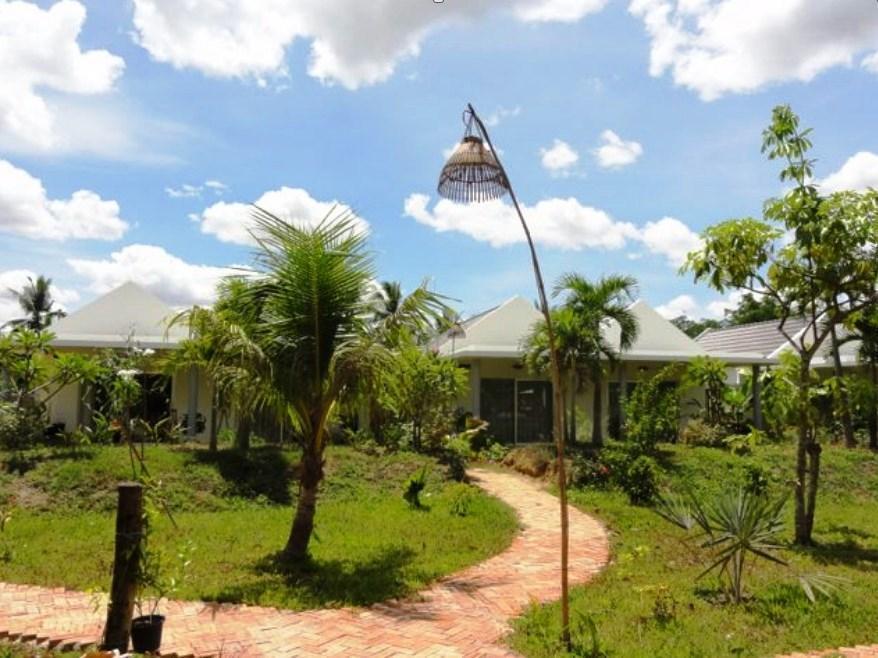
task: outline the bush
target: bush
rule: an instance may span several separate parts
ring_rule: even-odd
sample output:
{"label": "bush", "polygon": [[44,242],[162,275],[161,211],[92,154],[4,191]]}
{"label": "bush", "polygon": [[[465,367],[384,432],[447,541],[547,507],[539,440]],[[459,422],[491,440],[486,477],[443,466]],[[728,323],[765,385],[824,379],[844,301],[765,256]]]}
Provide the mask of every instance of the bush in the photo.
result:
{"label": "bush", "polygon": [[512,448],[502,462],[504,466],[509,466],[515,470],[532,477],[541,477],[546,474],[555,458],[553,452],[544,446],[536,445],[529,445]]}
{"label": "bush", "polygon": [[640,452],[646,454],[654,452],[656,444],[661,441],[672,441],[676,439],[678,431],[680,411],[679,393],[676,384],[671,380],[678,372],[677,364],[672,364],[664,368],[651,379],[638,383],[625,404],[625,436]]}
{"label": "bush", "polygon": [[694,418],[689,420],[680,433],[680,439],[682,443],[693,446],[720,447],[724,446],[725,433],[720,426],[712,424],[701,418]]}
{"label": "bush", "polygon": [[762,496],[766,494],[770,483],[768,475],[762,467],[754,464],[749,464],[745,466],[744,477],[744,490],[748,493],[757,496]]}
{"label": "bush", "polygon": [[479,456],[482,460],[494,462],[502,462],[505,458],[509,451],[508,447],[500,443],[492,442],[491,444],[480,452]]}
{"label": "bush", "polygon": [[476,498],[475,489],[470,485],[462,483],[456,483],[448,486],[445,493],[450,502],[449,506],[449,510],[451,514],[456,516],[465,517],[469,515],[473,504]]}
{"label": "bush", "polygon": [[633,460],[627,469],[621,483],[622,488],[627,494],[632,504],[641,505],[650,504],[658,493],[658,468],[654,459],[644,455],[640,455]]}
{"label": "bush", "polygon": [[403,497],[412,509],[422,509],[423,506],[420,500],[420,495],[426,487],[427,479],[427,467],[425,465],[408,479],[404,487]]}
{"label": "bush", "polygon": [[28,412],[14,404],[0,401],[0,448],[13,449],[18,449],[31,446],[42,438],[44,427],[42,416],[37,410]]}
{"label": "bush", "polygon": [[573,458],[572,471],[572,481],[575,486],[582,487],[591,487],[599,489],[604,489],[610,486],[613,481],[614,470],[610,466],[602,457],[602,455],[592,456],[578,454]]}

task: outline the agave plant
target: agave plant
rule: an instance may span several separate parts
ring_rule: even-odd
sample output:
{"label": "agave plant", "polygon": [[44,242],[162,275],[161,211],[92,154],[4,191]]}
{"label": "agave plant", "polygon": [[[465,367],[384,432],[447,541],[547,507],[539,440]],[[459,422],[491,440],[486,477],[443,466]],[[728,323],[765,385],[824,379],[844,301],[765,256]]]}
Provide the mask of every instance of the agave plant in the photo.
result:
{"label": "agave plant", "polygon": [[[789,564],[777,554],[784,548],[779,538],[784,529],[784,511],[786,496],[773,500],[743,489],[722,492],[712,500],[700,500],[691,491],[682,496],[663,496],[656,510],[662,517],[687,531],[697,530],[701,547],[710,552],[709,564],[698,578],[716,571],[727,584],[728,590],[735,603],[741,603],[744,595],[744,578],[749,561],[762,559],[785,566]],[[841,580],[825,574],[803,574],[797,577],[807,597],[814,601],[818,592],[828,596]]]}

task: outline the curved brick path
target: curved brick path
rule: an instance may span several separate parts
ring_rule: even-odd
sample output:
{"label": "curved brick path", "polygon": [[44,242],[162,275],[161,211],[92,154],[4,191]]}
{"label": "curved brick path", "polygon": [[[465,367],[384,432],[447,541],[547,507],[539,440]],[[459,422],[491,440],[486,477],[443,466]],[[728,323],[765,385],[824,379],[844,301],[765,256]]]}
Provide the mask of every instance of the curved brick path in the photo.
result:
{"label": "curved brick path", "polygon": [[[539,488],[538,483],[514,474],[473,470],[474,482],[516,509],[523,529],[504,553],[441,580],[412,599],[379,604],[363,609],[342,609],[295,612],[256,607],[194,602],[172,602],[164,606],[168,616],[163,647],[166,655],[221,655],[225,658],[268,656],[353,656],[485,657],[514,656],[500,644],[510,618],[517,616],[531,601],[550,601],[560,597],[558,553],[559,539],[557,499]],[[81,593],[0,583],[0,636],[61,646],[94,642],[101,632],[101,616],[95,613],[89,596]],[[583,583],[608,561],[608,538],[602,526],[588,515],[570,507],[570,583]]]}

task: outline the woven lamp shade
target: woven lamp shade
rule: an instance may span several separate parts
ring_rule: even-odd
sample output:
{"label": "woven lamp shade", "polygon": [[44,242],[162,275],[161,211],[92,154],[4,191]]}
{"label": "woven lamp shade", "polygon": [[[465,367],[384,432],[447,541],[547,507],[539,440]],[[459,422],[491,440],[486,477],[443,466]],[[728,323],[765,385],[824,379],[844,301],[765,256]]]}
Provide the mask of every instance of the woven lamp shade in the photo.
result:
{"label": "woven lamp shade", "polygon": [[445,198],[461,203],[481,202],[501,198],[509,191],[509,184],[493,153],[484,144],[482,138],[472,135],[466,135],[452,154],[441,171],[438,188],[438,193]]}

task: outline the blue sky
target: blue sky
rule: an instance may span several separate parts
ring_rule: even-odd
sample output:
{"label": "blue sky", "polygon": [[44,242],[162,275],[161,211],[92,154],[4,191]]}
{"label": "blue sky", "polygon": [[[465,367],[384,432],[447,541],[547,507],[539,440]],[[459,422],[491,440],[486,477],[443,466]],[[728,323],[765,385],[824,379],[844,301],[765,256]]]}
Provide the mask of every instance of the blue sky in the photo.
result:
{"label": "blue sky", "polygon": [[[816,174],[828,190],[878,185],[878,137],[873,127],[878,85],[878,5],[862,0],[834,0],[816,8],[805,0],[502,0],[348,0],[250,1],[166,0],[28,2],[0,0],[0,285],[18,285],[29,272],[51,275],[59,299],[70,309],[131,278],[175,304],[208,303],[216,279],[231,265],[249,263],[246,204],[257,200],[292,221],[315,222],[334,200],[351,206],[369,228],[381,278],[398,279],[409,289],[426,277],[468,313],[518,294],[535,297],[526,249],[508,205],[458,207],[436,200],[435,185],[444,154],[462,136],[461,111],[470,100],[485,118],[540,242],[538,246],[549,281],[568,269],[592,276],[628,272],[639,279],[641,295],[667,314],[717,315],[732,302],[676,274],[681,257],[706,226],[724,218],[759,214],[764,199],[781,191],[776,168],[760,155],[760,134],[776,104],[789,102],[815,132]],[[0,317],[15,313],[11,299],[0,297]]]}

